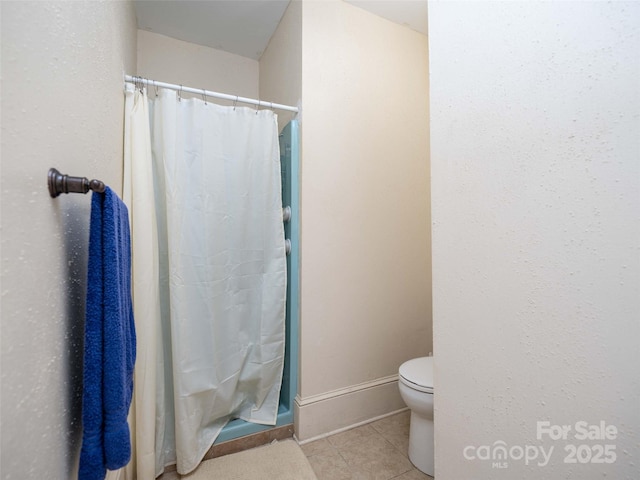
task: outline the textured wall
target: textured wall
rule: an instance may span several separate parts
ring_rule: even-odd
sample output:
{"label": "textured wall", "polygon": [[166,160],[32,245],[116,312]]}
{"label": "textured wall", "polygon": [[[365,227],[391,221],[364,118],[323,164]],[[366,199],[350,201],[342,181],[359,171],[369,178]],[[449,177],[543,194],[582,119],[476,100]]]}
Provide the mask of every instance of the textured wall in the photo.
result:
{"label": "textured wall", "polygon": [[[638,478],[640,459],[640,380],[637,355],[640,336],[640,117],[640,4],[632,2],[435,2],[429,4],[433,230],[433,279],[435,372],[436,474],[438,479]],[[527,464],[515,449],[501,469],[476,448],[504,441],[508,448],[530,445],[554,450],[546,466],[541,456]],[[616,426],[617,438],[583,440],[575,437],[579,421]],[[537,434],[538,420],[572,427],[564,441]],[[613,463],[591,463],[590,458],[605,444],[614,445],[617,458]],[[581,446],[584,462],[570,463],[570,445]]]}
{"label": "textured wall", "polygon": [[123,74],[135,71],[136,25],[132,5],[128,2],[4,2],[0,3],[2,22],[2,260],[1,389],[2,457],[0,467],[2,478],[75,478],[80,442],[82,342],[90,196],[66,195],[54,200],[49,197],[46,180],[48,168],[54,166],[64,173],[102,179],[120,193],[122,180]]}

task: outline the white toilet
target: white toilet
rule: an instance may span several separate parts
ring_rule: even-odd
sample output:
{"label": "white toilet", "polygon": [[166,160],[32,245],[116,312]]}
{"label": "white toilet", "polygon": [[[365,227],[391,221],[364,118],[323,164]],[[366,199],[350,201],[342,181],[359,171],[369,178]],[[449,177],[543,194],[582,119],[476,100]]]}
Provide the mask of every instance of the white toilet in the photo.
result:
{"label": "white toilet", "polygon": [[402,364],[399,369],[399,389],[402,398],[411,411],[410,423],[409,458],[416,468],[430,476],[434,476],[434,434],[433,411],[433,357],[420,357],[408,361]]}

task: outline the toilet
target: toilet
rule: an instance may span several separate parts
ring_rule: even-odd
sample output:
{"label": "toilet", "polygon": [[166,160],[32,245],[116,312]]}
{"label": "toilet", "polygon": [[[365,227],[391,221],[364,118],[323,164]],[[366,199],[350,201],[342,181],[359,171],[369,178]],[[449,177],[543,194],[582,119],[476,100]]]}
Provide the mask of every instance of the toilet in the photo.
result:
{"label": "toilet", "polygon": [[428,475],[434,476],[434,434],[433,411],[433,357],[420,357],[408,361],[402,364],[399,369],[399,389],[402,398],[411,411],[410,424],[409,451],[409,458],[416,468]]}

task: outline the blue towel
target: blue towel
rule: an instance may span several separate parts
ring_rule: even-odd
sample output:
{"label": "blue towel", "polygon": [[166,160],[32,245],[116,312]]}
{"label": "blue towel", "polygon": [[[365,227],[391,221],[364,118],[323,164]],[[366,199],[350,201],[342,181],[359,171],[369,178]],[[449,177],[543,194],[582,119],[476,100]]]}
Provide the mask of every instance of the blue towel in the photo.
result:
{"label": "blue towel", "polygon": [[129,462],[131,451],[130,436],[127,418],[133,391],[133,374],[136,351],[135,330],[131,297],[131,266],[130,233],[127,207],[108,186],[104,193],[92,193],[85,328],[83,404],[83,437],[80,457],[79,480],[103,480],[106,475],[106,469],[113,470],[123,467]]}

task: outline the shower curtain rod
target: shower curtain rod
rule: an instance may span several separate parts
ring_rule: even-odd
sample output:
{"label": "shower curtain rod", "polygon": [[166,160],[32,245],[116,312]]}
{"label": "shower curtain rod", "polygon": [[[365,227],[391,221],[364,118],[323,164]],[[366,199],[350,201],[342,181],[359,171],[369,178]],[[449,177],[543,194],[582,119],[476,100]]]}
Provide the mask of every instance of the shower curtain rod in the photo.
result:
{"label": "shower curtain rod", "polygon": [[214,98],[224,99],[233,101],[265,107],[272,109],[279,109],[298,113],[299,109],[296,107],[270,102],[216,92],[188,87],[180,85],[156,81],[137,76],[125,75],[125,83],[152,85],[157,87],[166,88],[178,91],[192,93]]}

